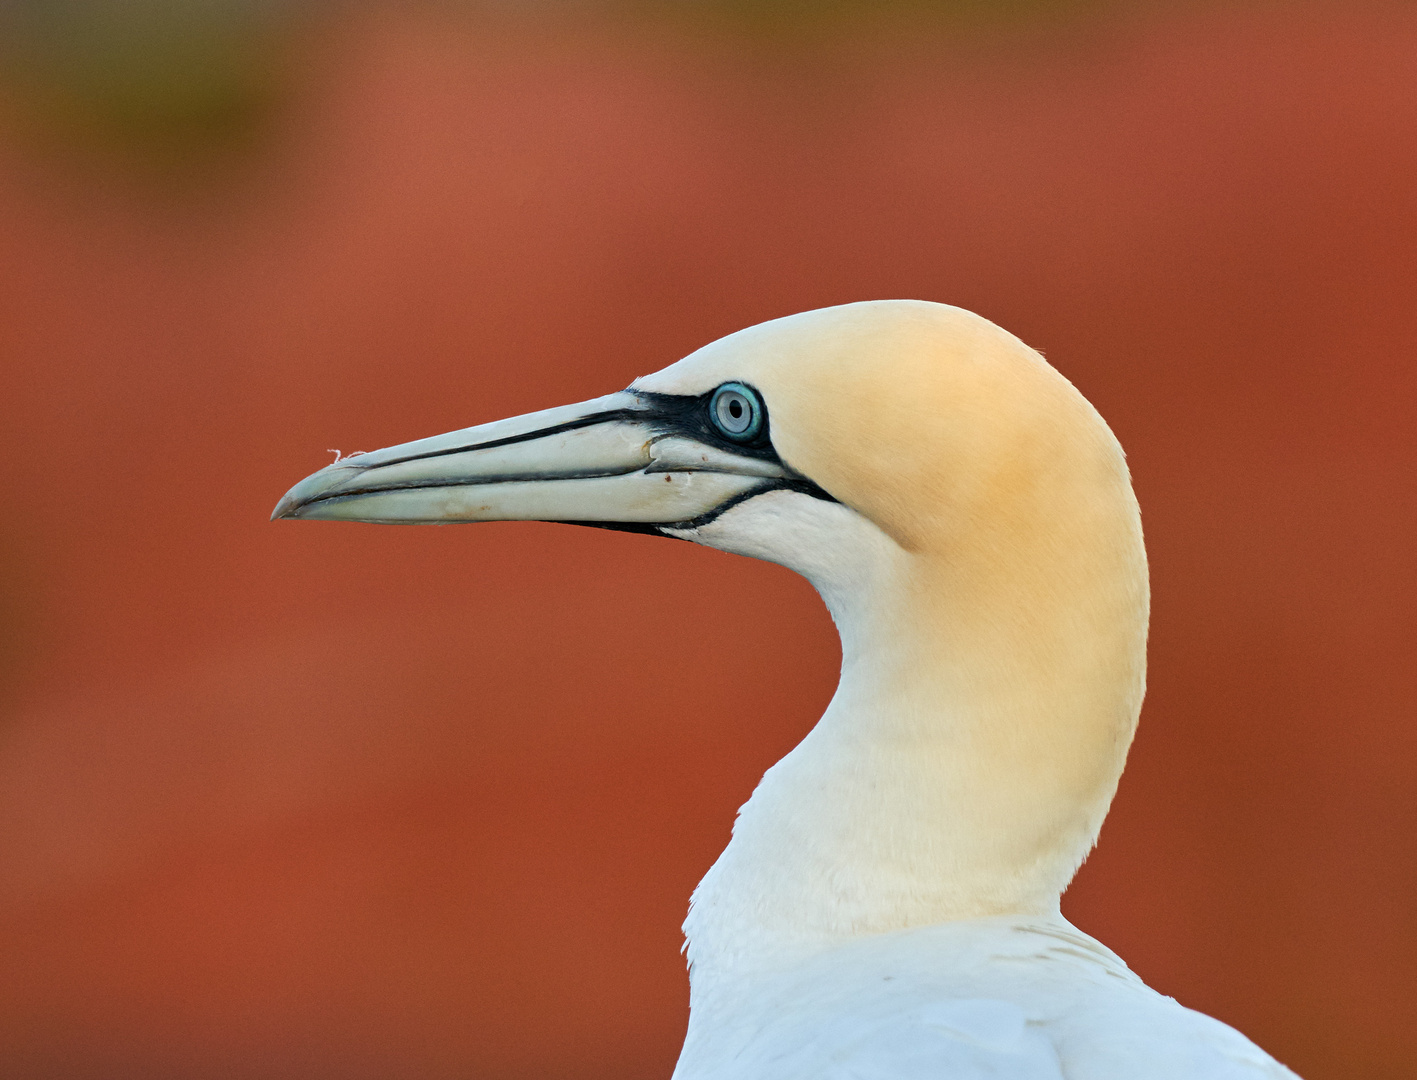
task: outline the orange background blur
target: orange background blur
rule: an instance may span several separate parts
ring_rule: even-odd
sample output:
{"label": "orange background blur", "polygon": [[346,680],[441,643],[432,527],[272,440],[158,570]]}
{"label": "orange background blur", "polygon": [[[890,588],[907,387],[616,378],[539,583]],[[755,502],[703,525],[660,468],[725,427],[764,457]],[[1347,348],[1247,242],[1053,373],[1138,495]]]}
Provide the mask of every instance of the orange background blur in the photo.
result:
{"label": "orange background blur", "polygon": [[1147,530],[1155,586],[1149,698],[1113,814],[1063,908],[1161,990],[1236,1025],[1310,1080],[1417,1077],[1417,726],[1414,722],[1414,352],[1417,348],[1417,8],[1338,3],[897,9],[886,15],[693,9],[514,15],[462,7],[334,7],[263,33],[214,108],[186,128],[158,110],[103,113],[116,98],[13,64],[0,127],[0,1053],[4,1078],[667,1078],[687,1017],[678,922],[762,770],[803,736],[831,694],[839,655],[828,617],[807,584],[778,568],[658,539],[531,523],[428,530],[266,522],[277,496],[330,457],[612,391],[727,331],[802,309],[864,298],[920,297],[974,308],[1039,348],[1099,407],[1128,450]]}

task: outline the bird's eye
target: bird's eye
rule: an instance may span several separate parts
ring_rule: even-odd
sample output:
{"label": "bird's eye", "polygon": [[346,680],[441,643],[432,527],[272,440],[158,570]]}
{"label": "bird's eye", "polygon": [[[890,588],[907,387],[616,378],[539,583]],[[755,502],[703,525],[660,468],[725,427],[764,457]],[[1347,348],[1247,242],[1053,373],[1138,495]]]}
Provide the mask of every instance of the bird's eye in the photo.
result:
{"label": "bird's eye", "polygon": [[749,442],[758,437],[763,428],[765,411],[758,395],[752,388],[740,383],[729,382],[722,385],[714,392],[709,409],[710,417],[716,429],[728,439],[738,442]]}

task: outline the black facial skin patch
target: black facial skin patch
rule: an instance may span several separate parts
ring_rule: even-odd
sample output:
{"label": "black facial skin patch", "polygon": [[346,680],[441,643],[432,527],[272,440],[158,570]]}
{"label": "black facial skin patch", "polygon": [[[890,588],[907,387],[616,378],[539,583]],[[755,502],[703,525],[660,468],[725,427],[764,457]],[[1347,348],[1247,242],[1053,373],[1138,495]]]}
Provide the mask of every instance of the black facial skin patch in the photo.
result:
{"label": "black facial skin patch", "polygon": [[[684,539],[663,530],[689,530],[707,525],[728,510],[762,494],[779,490],[790,490],[829,502],[838,501],[816,483],[796,473],[782,461],[771,442],[771,427],[766,405],[758,393],[758,406],[764,411],[758,436],[749,442],[730,440],[720,433],[710,416],[711,401],[717,392],[716,388],[698,396],[663,394],[629,390],[649,405],[646,410],[620,410],[585,419],[588,424],[623,418],[649,423],[657,435],[684,437],[726,452],[771,462],[792,475],[781,478],[764,478],[760,485],[734,496],[706,513],[687,521],[658,523],[638,522],[566,521],[560,523]],[[574,426],[584,426],[580,420]]]}

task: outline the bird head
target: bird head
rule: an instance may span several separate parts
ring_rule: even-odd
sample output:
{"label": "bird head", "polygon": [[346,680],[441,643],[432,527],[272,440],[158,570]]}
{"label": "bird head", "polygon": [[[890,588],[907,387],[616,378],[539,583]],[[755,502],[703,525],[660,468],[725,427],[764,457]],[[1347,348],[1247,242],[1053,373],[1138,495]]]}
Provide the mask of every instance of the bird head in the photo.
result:
{"label": "bird head", "polygon": [[867,524],[903,552],[936,559],[983,545],[1065,545],[1069,529],[1103,526],[1131,496],[1121,453],[1105,424],[1081,395],[1034,351],[987,320],[955,307],[919,301],[875,301],[816,310],[768,322],[727,336],[615,394],[343,458],[299,482],[280,500],[272,518],[347,520],[382,523],[443,523],[500,520],[550,520],[671,536],[769,558],[814,576],[802,550],[831,543],[834,532]]}

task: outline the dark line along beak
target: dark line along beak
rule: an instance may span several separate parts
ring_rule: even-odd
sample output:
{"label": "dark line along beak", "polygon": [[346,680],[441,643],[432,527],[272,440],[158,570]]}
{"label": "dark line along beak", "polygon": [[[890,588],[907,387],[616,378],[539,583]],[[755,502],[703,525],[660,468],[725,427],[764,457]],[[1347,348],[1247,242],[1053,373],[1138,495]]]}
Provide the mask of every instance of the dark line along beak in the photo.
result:
{"label": "dark line along beak", "polygon": [[277,504],[271,518],[346,520],[382,523],[442,523],[505,520],[537,520],[653,526],[694,524],[765,489],[808,486],[777,459],[771,448],[727,448],[702,439],[701,425],[693,422],[700,399],[625,391],[589,401],[490,423],[339,460],[297,483]]}

